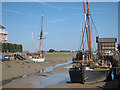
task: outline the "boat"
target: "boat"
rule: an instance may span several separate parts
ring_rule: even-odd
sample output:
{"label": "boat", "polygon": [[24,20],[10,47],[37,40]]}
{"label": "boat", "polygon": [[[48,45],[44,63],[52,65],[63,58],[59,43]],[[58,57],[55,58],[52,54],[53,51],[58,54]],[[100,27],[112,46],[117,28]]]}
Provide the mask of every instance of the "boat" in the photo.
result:
{"label": "boat", "polygon": [[89,67],[82,65],[84,66],[78,67],[70,68],[69,72],[70,78],[72,83],[83,83],[81,84],[88,83],[93,83],[102,81],[106,80],[109,74],[109,70],[110,72],[109,68],[104,69],[102,68],[96,69],[92,69],[88,66]]}
{"label": "boat", "polygon": [[[112,66],[111,63],[112,62],[106,61],[105,62],[103,58],[99,59],[94,57],[92,51],[91,33],[90,24],[90,20],[89,5],[88,0],[87,1],[87,15],[86,12],[85,5],[85,1],[83,0],[84,11],[85,15],[85,26],[87,37],[88,51],[85,51],[84,48],[84,39],[83,30],[82,23],[81,23],[82,39],[82,50],[79,50],[77,53],[75,58],[73,58],[73,62],[75,62],[75,66],[74,64],[73,67],[69,69],[69,73],[70,79],[72,83],[83,83],[81,84],[87,83],[91,83],[98,82],[106,80],[108,76]],[[88,22],[88,27],[87,25]]]}
{"label": "boat", "polygon": [[[43,28],[42,30],[43,24],[43,14],[42,12],[41,22],[41,26],[40,39],[38,40],[40,40],[39,53],[34,53],[29,53],[29,60],[31,60],[35,62],[44,62],[45,60],[44,54],[42,49],[41,51],[42,44],[41,40],[42,41],[43,38],[44,40],[43,35]],[[32,39],[31,41],[31,52],[32,52]],[[32,36],[33,38],[33,34],[32,32]]]}

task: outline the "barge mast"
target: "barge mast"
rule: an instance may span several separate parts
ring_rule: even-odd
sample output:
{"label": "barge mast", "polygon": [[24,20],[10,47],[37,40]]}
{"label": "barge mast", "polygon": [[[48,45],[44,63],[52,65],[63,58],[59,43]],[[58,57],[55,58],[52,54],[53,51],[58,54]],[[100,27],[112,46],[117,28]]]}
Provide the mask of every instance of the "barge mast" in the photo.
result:
{"label": "barge mast", "polygon": [[88,23],[89,33],[89,37],[90,49],[89,48],[90,52],[90,59],[92,59],[92,46],[91,37],[91,33],[90,20],[90,16],[89,9],[89,5],[88,0],[87,1],[87,13]]}

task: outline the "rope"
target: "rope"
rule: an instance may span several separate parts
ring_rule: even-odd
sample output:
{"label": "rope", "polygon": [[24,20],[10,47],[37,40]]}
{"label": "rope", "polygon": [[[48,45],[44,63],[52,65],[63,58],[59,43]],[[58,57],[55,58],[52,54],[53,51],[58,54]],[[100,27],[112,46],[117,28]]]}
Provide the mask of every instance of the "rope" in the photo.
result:
{"label": "rope", "polygon": [[95,44],[93,31],[92,27],[91,26],[91,30],[92,36],[91,34],[92,37],[93,45],[95,48],[94,50],[96,50],[96,46]]}
{"label": "rope", "polygon": [[90,13],[91,20],[95,29],[95,30],[97,34],[97,36],[99,36],[98,32],[95,26],[93,19],[91,14]]}

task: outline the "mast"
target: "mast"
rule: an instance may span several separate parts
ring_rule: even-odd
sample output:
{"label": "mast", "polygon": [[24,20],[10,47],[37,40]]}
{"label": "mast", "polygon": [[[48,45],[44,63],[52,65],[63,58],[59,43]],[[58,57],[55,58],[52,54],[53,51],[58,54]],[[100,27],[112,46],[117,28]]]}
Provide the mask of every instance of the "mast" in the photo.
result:
{"label": "mast", "polygon": [[81,26],[82,38],[82,50],[84,53],[84,39],[83,30],[83,26],[81,21]]}
{"label": "mast", "polygon": [[85,23],[86,30],[87,38],[88,50],[89,53],[89,41],[88,28],[87,21],[86,14],[85,1],[83,0],[84,11]]}
{"label": "mast", "polygon": [[90,21],[90,16],[89,9],[89,5],[88,0],[87,1],[87,13],[88,23],[89,33],[89,37],[90,49],[89,48],[90,52],[90,59],[92,59],[92,47],[91,38],[91,34]]}
{"label": "mast", "polygon": [[32,35],[31,44],[31,52],[32,54],[32,50],[33,38],[33,33],[32,31]]}
{"label": "mast", "polygon": [[[41,22],[41,26],[40,39],[40,45],[39,49],[40,55],[41,57],[41,42],[43,34],[42,28],[43,26],[43,11],[42,13]],[[43,55],[42,54],[42,56],[43,56]]]}

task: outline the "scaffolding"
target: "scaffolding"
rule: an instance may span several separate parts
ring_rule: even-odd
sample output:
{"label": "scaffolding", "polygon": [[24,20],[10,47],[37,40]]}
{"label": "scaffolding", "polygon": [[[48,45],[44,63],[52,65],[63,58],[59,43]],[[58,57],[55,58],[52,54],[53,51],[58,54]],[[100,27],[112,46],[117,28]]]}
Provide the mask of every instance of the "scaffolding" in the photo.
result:
{"label": "scaffolding", "polygon": [[5,31],[5,27],[1,25],[0,26],[0,42],[2,43],[6,43],[7,41],[7,34],[8,36],[7,31]]}

